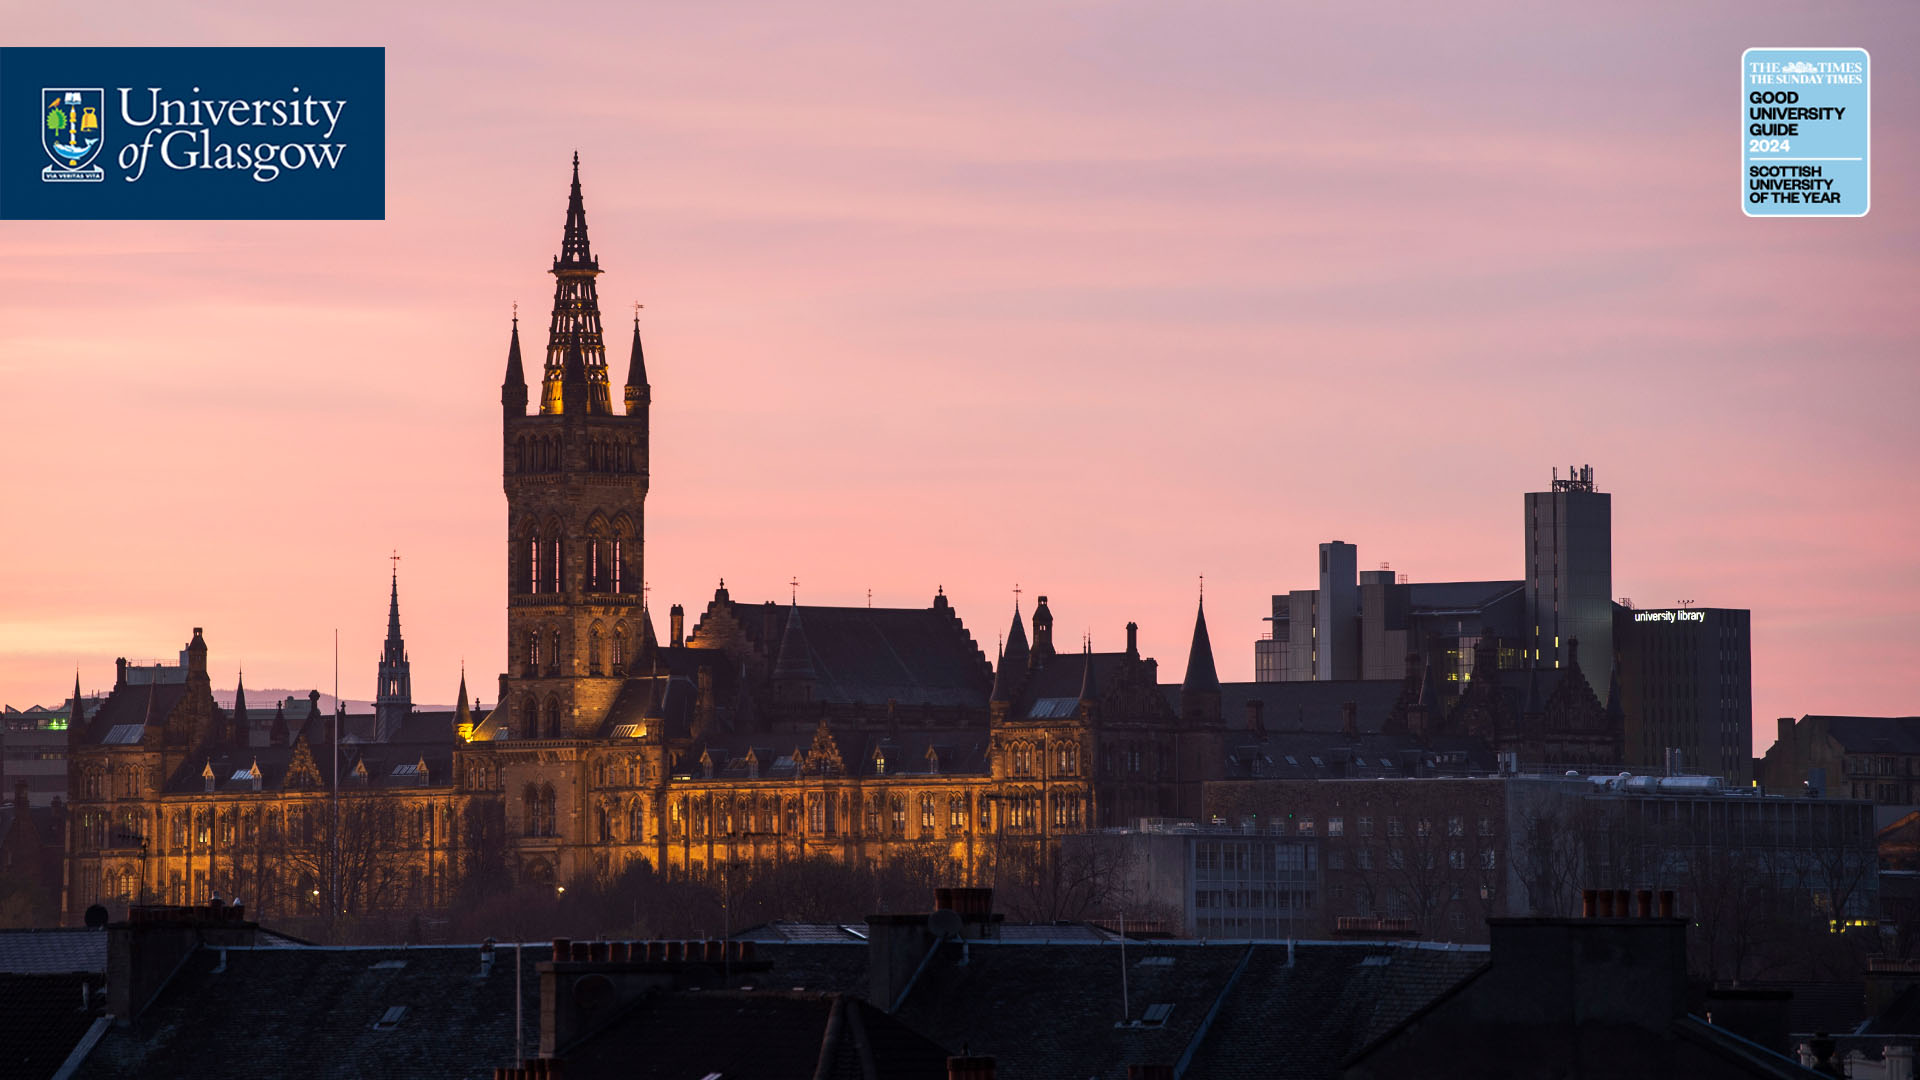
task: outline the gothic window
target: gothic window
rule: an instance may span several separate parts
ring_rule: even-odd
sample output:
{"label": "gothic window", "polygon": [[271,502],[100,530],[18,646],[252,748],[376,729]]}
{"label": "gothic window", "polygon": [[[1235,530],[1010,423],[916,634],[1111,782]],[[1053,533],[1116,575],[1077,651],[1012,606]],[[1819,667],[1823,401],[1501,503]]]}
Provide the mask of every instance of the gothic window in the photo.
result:
{"label": "gothic window", "polygon": [[601,544],[597,539],[589,542],[588,548],[589,560],[589,591],[597,592],[602,591],[602,581]]}
{"label": "gothic window", "polygon": [[669,806],[669,833],[672,838],[679,839],[684,835],[686,822],[685,799],[674,799]]}
{"label": "gothic window", "polygon": [[906,831],[907,819],[906,801],[903,795],[895,794],[890,797],[890,810],[891,830],[894,836],[904,836]]}
{"label": "gothic window", "polygon": [[527,643],[527,661],[530,667],[536,669],[529,674],[536,674],[542,663],[542,645],[540,632],[536,630],[529,632]]}
{"label": "gothic window", "polygon": [[610,816],[607,807],[603,805],[596,808],[596,834],[599,841],[603,843],[612,841],[612,829]]}
{"label": "gothic window", "polygon": [[920,831],[923,836],[932,836],[936,829],[936,796],[932,793],[922,793],[920,797]]}
{"label": "gothic window", "polygon": [[550,697],[547,701],[545,708],[545,724],[542,733],[545,738],[561,738],[561,728],[560,709],[558,700]]}
{"label": "gothic window", "polygon": [[536,537],[528,540],[529,546],[526,579],[529,583],[527,591],[539,594],[541,581],[540,568],[540,540]]}
{"label": "gothic window", "polygon": [[557,537],[551,543],[549,591],[557,593],[562,591],[563,569],[562,565],[563,553],[563,541]]}
{"label": "gothic window", "polygon": [[540,810],[543,836],[553,836],[557,834],[556,795],[552,783],[542,784],[540,795]]}
{"label": "gothic window", "polygon": [[1071,744],[1064,743],[1059,745],[1057,756],[1057,775],[1064,776],[1074,776],[1077,771],[1077,748]]}
{"label": "gothic window", "polygon": [[627,626],[623,622],[616,624],[611,645],[612,657],[612,673],[616,675],[624,674],[625,668],[625,640],[627,633]]}
{"label": "gothic window", "polygon": [[646,837],[645,828],[645,813],[644,800],[637,798],[632,800],[629,812],[629,841],[638,842],[644,841]]}
{"label": "gothic window", "polygon": [[549,671],[557,671],[561,663],[561,643],[559,630],[551,631],[550,640],[551,649],[548,664]]}
{"label": "gothic window", "polygon": [[601,674],[600,658],[601,654],[600,645],[600,629],[596,626],[590,629],[589,636],[589,666],[590,674],[597,675]]}
{"label": "gothic window", "polygon": [[819,793],[811,793],[806,796],[807,828],[810,833],[820,835],[826,833],[827,810],[825,797]]}
{"label": "gothic window", "polygon": [[875,796],[866,803],[865,826],[865,831],[868,836],[879,836],[881,831],[881,814],[880,797]]}
{"label": "gothic window", "polygon": [[540,804],[538,787],[528,782],[523,791],[523,833],[528,836],[538,835],[540,822]]}
{"label": "gothic window", "polygon": [[526,439],[523,435],[516,441],[516,472],[526,472],[528,468]]}
{"label": "gothic window", "polygon": [[615,538],[612,543],[612,560],[611,565],[612,579],[611,592],[618,594],[623,592],[622,567],[622,542],[621,538]]}

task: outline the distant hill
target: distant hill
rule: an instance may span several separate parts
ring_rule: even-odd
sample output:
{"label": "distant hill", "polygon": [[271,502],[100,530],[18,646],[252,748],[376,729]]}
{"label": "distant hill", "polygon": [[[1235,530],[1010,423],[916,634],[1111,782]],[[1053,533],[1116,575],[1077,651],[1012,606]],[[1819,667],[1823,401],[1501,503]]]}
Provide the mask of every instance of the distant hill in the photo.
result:
{"label": "distant hill", "polygon": [[[310,689],[261,688],[247,688],[247,701],[249,712],[271,708],[289,698],[294,698],[303,708],[309,699]],[[371,713],[376,705],[372,700],[343,699],[348,713]],[[217,703],[223,708],[232,709],[236,692],[232,689],[215,689],[213,693]],[[415,708],[420,711],[453,711],[454,705],[415,702]],[[336,698],[322,690],[319,704],[324,713],[332,713]]]}

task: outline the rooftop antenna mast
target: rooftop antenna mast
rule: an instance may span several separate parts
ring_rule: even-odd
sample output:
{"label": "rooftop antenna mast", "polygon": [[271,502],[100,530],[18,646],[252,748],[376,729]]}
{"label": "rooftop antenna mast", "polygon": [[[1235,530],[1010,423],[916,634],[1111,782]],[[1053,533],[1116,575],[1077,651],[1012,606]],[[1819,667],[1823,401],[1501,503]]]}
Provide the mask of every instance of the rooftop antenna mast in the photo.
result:
{"label": "rooftop antenna mast", "polygon": [[335,700],[332,746],[332,795],[333,807],[331,897],[327,923],[331,926],[340,909],[341,884],[340,879],[340,845],[341,813],[339,779],[342,707],[339,696],[338,674],[339,670],[339,650],[337,626],[334,630],[333,692]]}

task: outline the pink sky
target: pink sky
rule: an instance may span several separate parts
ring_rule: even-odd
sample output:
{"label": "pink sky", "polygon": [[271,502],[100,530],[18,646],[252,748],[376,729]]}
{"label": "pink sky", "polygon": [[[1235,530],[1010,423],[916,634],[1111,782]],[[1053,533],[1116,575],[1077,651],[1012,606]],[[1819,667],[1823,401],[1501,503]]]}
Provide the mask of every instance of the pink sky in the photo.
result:
{"label": "pink sky", "polygon": [[[1589,462],[1614,500],[1615,593],[1651,607],[1685,601],[1753,609],[1755,736],[1764,748],[1779,714],[1919,712],[1920,572],[1915,295],[1920,293],[1914,69],[1920,12],[1908,5],[1318,5],[1294,14],[1275,4],[470,5],[335,3],[264,14],[252,5],[94,5],[79,39],[68,9],[29,5],[9,15],[9,44],[379,44],[388,47],[390,157],[386,222],[0,223],[0,386],[8,455],[0,536],[0,701],[21,707],[111,685],[113,656],[170,656],[203,625],[217,685],[328,686],[337,626],[345,695],[370,696],[394,547],[417,698],[450,701],[462,659],[488,705],[504,658],[504,511],[496,437],[509,304],[545,324],[571,151],[578,146],[608,322],[643,300],[655,420],[646,566],[655,604],[701,607],[722,575],[738,599],[783,598],[794,575],[807,602],[924,605],[941,584],[989,653],[1006,626],[1013,584],[1050,596],[1062,635],[1115,649],[1130,618],[1170,679],[1182,667],[1200,573],[1222,677],[1246,680],[1271,593],[1313,584],[1315,543],[1339,537],[1418,580],[1520,577],[1522,500],[1558,464]],[[1874,210],[1865,220],[1747,220],[1738,209],[1737,63],[1746,46],[1864,45],[1874,51]]]}

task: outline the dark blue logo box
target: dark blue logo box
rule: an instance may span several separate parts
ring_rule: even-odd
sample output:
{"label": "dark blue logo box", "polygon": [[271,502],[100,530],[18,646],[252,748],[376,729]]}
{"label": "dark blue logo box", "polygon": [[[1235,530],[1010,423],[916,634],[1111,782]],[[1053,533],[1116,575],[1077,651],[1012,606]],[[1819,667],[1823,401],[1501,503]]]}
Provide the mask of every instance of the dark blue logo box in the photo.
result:
{"label": "dark blue logo box", "polygon": [[0,47],[0,219],[384,219],[385,208],[385,57],[383,48],[50,48]]}

